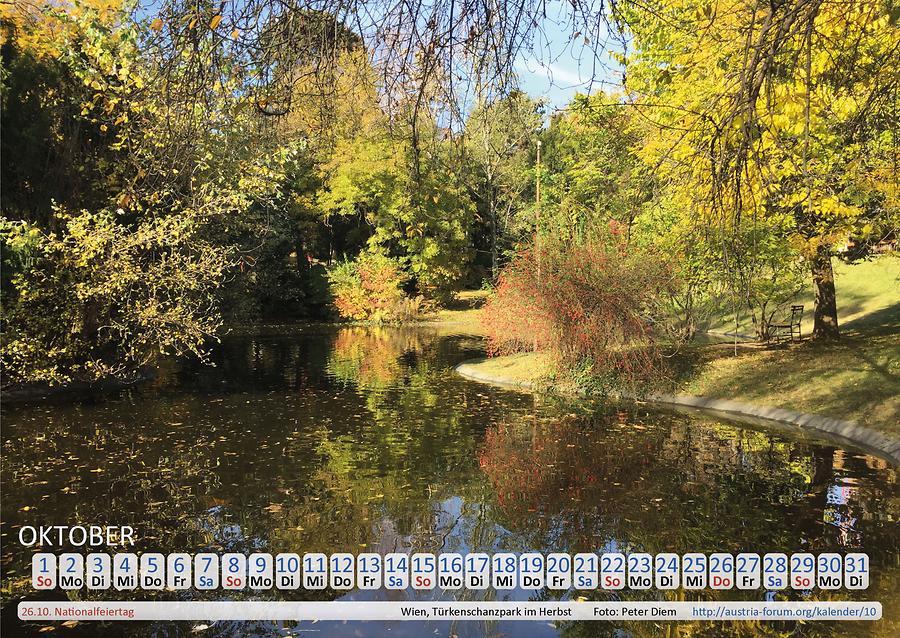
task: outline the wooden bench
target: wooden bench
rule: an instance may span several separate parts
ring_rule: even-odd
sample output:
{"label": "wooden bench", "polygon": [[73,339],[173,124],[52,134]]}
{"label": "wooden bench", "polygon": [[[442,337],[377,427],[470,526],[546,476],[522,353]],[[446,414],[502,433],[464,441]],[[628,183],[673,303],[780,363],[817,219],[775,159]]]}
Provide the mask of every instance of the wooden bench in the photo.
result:
{"label": "wooden bench", "polygon": [[770,324],[768,334],[768,341],[774,343],[779,344],[801,340],[801,324],[804,308],[802,305],[792,305],[790,319],[786,323]]}

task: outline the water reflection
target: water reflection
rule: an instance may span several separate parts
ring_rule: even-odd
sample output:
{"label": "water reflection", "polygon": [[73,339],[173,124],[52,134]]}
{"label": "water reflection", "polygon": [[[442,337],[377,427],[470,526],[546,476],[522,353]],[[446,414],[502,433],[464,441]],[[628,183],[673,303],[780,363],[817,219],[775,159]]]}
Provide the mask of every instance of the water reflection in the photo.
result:
{"label": "water reflection", "polygon": [[[192,634],[197,623],[57,626],[57,634],[163,636],[283,635],[314,628],[326,635],[635,635],[892,635],[899,574],[897,471],[879,459],[824,443],[734,426],[703,417],[654,412],[638,406],[589,405],[534,398],[464,381],[450,367],[480,351],[478,339],[417,329],[346,329],[229,339],[218,352],[214,368],[182,366],[151,388],[102,402],[6,409],[4,413],[2,559],[5,601],[28,593],[29,552],[13,543],[21,524],[131,524],[139,531],[139,551],[490,551],[587,551],[619,548],[649,551],[818,551],[861,549],[872,556],[872,587],[867,593],[835,592],[828,597],[881,600],[889,620],[876,625],[863,623],[681,624],[411,623],[219,623]],[[343,598],[395,600],[472,597],[534,599],[580,594],[543,591],[483,592],[352,592]],[[237,598],[337,599],[342,593],[271,592],[230,594]],[[682,598],[762,598],[766,592],[674,593]],[[594,599],[663,597],[674,595],[651,591],[616,594],[587,592]],[[19,631],[4,608],[3,636]],[[215,599],[225,595],[182,591],[179,596]],[[168,597],[175,593],[135,592],[135,597]],[[116,593],[81,592],[81,596],[116,598]]]}

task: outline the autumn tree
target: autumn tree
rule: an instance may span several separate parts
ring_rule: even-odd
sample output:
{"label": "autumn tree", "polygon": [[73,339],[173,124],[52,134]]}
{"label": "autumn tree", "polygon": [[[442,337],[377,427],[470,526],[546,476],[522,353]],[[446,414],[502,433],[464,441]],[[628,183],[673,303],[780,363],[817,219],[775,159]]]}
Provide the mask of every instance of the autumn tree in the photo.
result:
{"label": "autumn tree", "polygon": [[554,217],[550,222],[554,233],[579,242],[599,239],[611,230],[629,240],[634,220],[653,197],[655,184],[652,173],[637,154],[643,131],[633,112],[604,92],[592,96],[578,95],[552,121],[546,136],[545,165],[545,197]]}
{"label": "autumn tree", "polygon": [[669,175],[672,187],[683,192],[684,207],[721,235],[723,266],[728,270],[741,256],[736,240],[743,225],[756,222],[776,228],[804,255],[816,291],[814,338],[835,337],[839,335],[832,261],[835,254],[854,259],[865,254],[867,247],[896,231],[898,219],[897,144],[900,31],[892,5],[876,0],[829,3],[801,0],[778,3],[657,1],[645,6],[625,5],[622,15],[632,39],[626,56],[628,85],[634,109],[656,127],[643,149],[647,161]]}
{"label": "autumn tree", "polygon": [[[190,174],[181,177],[175,166],[153,160],[162,144],[163,106],[152,98],[147,65],[143,64],[139,47],[140,29],[115,2],[86,2],[63,5],[16,6],[6,18],[3,87],[4,104],[3,205],[0,234],[3,250],[2,367],[5,380],[58,382],[127,374],[160,353],[203,355],[206,340],[214,336],[221,323],[215,294],[234,258],[229,247],[208,241],[218,216],[241,207],[244,201],[232,191],[220,192],[214,180],[193,189],[190,200],[184,196],[185,185],[191,186]],[[30,159],[42,154],[44,170],[59,181],[49,180]],[[16,157],[30,158],[17,166]]]}

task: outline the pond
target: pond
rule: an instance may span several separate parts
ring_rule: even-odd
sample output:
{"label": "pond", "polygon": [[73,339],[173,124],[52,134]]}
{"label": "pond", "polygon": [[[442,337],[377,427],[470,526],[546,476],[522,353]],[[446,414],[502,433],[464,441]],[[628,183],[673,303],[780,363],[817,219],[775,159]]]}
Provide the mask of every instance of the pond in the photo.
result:
{"label": "pond", "polygon": [[[665,411],[646,406],[535,397],[466,380],[453,373],[453,365],[483,352],[480,338],[427,328],[389,329],[302,327],[227,339],[213,355],[214,367],[172,362],[150,386],[103,399],[4,408],[3,418],[3,636],[39,633],[40,625],[22,627],[15,619],[14,602],[30,590],[30,551],[16,542],[20,525],[126,524],[136,528],[136,551],[346,552],[607,551],[611,548],[652,552],[867,551],[873,574],[869,591],[814,593],[817,598],[881,600],[887,622],[730,624],[482,622],[288,623],[142,623],[57,625],[52,635],[83,636],[544,636],[794,635],[888,635],[896,629],[900,568],[898,469],[879,458],[823,440],[737,425],[706,416]],[[583,595],[597,600],[666,598],[671,592],[413,592],[300,592],[283,593],[159,592],[157,597],[420,600],[461,598],[542,599]],[[767,592],[675,592],[682,599],[761,599]],[[779,597],[803,599],[809,592],[781,592]],[[43,593],[44,599],[62,599],[60,591]]]}

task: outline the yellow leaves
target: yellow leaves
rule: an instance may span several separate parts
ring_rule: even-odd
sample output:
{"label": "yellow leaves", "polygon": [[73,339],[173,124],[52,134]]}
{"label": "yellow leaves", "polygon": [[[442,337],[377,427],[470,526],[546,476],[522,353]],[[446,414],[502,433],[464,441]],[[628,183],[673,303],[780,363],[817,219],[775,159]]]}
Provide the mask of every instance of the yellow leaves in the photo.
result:
{"label": "yellow leaves", "polygon": [[158,32],[161,31],[164,25],[162,18],[157,18],[151,22],[150,28],[154,31]]}
{"label": "yellow leaves", "polygon": [[104,111],[109,114],[113,112],[113,111],[121,100],[117,97],[113,97],[106,101],[106,103],[104,107]]}
{"label": "yellow leaves", "polygon": [[858,218],[862,211],[859,207],[845,202],[833,196],[829,196],[823,198],[817,202],[817,214],[822,218],[834,220],[843,219],[847,224]]}
{"label": "yellow leaves", "polygon": [[709,20],[713,19],[714,11],[712,4],[708,4],[702,7],[698,7],[695,12],[695,17],[698,21],[702,21],[704,19]]}
{"label": "yellow leaves", "polygon": [[212,29],[216,29],[221,22],[222,20],[222,15],[217,15],[212,18],[212,19],[209,24],[209,28]]}
{"label": "yellow leaves", "polygon": [[240,31],[239,30],[235,28],[231,33],[231,37],[236,40],[240,35]]}
{"label": "yellow leaves", "polygon": [[[73,43],[90,28],[100,27],[111,31],[106,35],[112,40],[118,40],[122,32],[128,30],[124,19],[123,2],[119,0],[84,0],[76,3],[48,3],[7,2],[0,5],[0,17],[14,26],[17,47],[39,59],[49,58],[58,59],[66,56]],[[81,45],[90,50],[91,42],[83,40]],[[4,41],[12,31],[4,33]]]}

